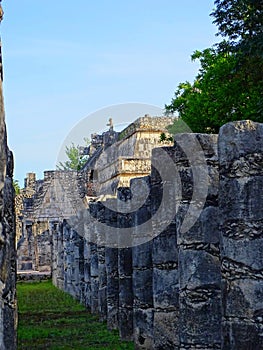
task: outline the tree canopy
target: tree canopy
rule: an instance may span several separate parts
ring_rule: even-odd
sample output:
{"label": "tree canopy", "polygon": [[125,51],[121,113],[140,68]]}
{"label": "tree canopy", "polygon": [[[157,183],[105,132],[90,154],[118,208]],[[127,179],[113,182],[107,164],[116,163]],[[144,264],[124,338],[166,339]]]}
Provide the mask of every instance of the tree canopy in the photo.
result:
{"label": "tree canopy", "polygon": [[215,10],[210,15],[215,18],[213,22],[218,26],[218,35],[225,37],[229,40],[233,46],[234,42],[239,45],[242,41],[250,40],[262,35],[263,5],[263,0],[215,0],[214,3],[216,6]]}
{"label": "tree canopy", "polygon": [[21,190],[19,184],[18,180],[14,180],[13,183],[13,185],[15,192],[16,195],[19,195]]}
{"label": "tree canopy", "polygon": [[216,9],[211,14],[219,29],[218,34],[225,38],[222,42],[202,51],[195,51],[191,59],[200,61],[200,69],[193,83],[188,82],[180,83],[170,104],[165,106],[167,114],[177,112],[179,117],[195,132],[218,132],[220,126],[229,121],[247,119],[263,122],[263,39],[262,35],[263,27],[263,0],[215,0]]}
{"label": "tree canopy", "polygon": [[[88,159],[88,155],[83,154],[83,150],[85,147],[73,144],[72,142],[70,146],[66,146],[65,152],[68,159],[64,162],[59,162],[58,166],[57,164],[57,169],[60,170],[77,170],[75,171],[81,170],[83,166],[84,166]],[[86,139],[84,139],[87,145],[89,141]]]}

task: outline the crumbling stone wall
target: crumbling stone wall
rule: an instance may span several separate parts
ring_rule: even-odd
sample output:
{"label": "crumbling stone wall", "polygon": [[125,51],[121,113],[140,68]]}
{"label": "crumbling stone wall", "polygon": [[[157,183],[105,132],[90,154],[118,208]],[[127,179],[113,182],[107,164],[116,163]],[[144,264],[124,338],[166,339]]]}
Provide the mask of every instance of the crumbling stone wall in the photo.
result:
{"label": "crumbling stone wall", "polygon": [[[82,196],[91,194],[96,196],[109,195],[117,195],[117,189],[120,187],[128,187],[131,179],[134,178],[148,175],[151,171],[151,152],[153,148],[160,146],[160,135],[163,131],[167,133],[166,127],[172,124],[175,118],[171,117],[154,117],[146,115],[137,119],[121,132],[117,133],[111,129],[102,135],[96,135],[90,146],[91,149],[97,149],[92,155],[84,168],[83,177],[87,179],[81,190]],[[170,141],[164,141],[162,145],[170,144]],[[101,142],[98,146],[98,138]]]}
{"label": "crumbling stone wall", "polygon": [[18,270],[24,270],[51,271],[52,259],[52,238],[54,227],[63,219],[75,216],[82,203],[77,191],[72,191],[72,187],[77,189],[77,172],[73,171],[44,171],[44,180],[37,180],[34,173],[28,173],[25,182],[25,186],[16,198],[16,210],[18,225],[16,234],[17,240],[17,264]]}
{"label": "crumbling stone wall", "polygon": [[[53,236],[53,248],[56,252],[56,257],[53,261],[53,271],[61,271],[53,276],[54,283],[84,302],[91,311],[100,314],[102,321],[106,319],[109,329],[118,328],[122,339],[134,339],[136,349],[191,349],[260,350],[263,346],[262,318],[263,300],[262,260],[263,180],[262,166],[263,152],[263,125],[246,121],[226,124],[220,131],[219,138],[215,135],[178,134],[174,147],[154,148],[152,158],[152,165],[158,159],[160,168],[153,167],[149,177],[132,179],[130,188],[119,188],[117,198],[91,202],[87,211],[92,215],[79,217],[83,230],[72,228],[66,220],[58,226]],[[196,185],[199,190],[205,181],[209,185],[199,213],[192,208]],[[168,166],[164,151],[176,168],[177,173],[165,179],[165,174],[159,170]],[[202,158],[195,149],[195,163],[189,161],[193,138],[198,140]],[[136,201],[143,204],[133,211],[130,201],[133,197],[133,193],[137,194]],[[185,219],[196,216],[190,228],[184,231]],[[144,197],[142,180],[149,190],[148,197]],[[165,190],[168,204],[162,207]],[[206,171],[200,170],[203,166],[202,156],[205,160]],[[199,208],[200,204],[197,199],[194,208]],[[131,228],[129,234],[125,231],[127,227]],[[201,192],[197,198],[202,198]],[[165,227],[159,232],[159,227]]]}
{"label": "crumbling stone wall", "polygon": [[11,350],[16,349],[16,334],[15,332],[17,320],[16,313],[16,290],[15,286],[16,282],[16,265],[15,242],[15,226],[14,203],[13,172],[13,157],[11,152],[7,146],[7,137],[6,133],[2,85],[2,81],[0,78],[0,350]]}

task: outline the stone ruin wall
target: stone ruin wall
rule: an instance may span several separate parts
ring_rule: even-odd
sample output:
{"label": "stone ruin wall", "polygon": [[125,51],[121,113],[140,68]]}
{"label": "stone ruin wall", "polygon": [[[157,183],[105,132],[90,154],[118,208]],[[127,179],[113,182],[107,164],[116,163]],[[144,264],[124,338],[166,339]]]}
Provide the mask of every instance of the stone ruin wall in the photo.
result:
{"label": "stone ruin wall", "polygon": [[52,238],[51,231],[53,226],[53,222],[58,222],[62,217],[67,219],[76,214],[80,206],[81,202],[77,190],[72,192],[72,188],[77,189],[77,172],[59,171],[44,171],[44,180],[37,180],[34,173],[28,173],[25,182],[25,187],[16,198],[16,217],[18,222],[16,231],[17,253],[17,267],[18,271],[33,270],[44,272],[51,272],[52,258]]}
{"label": "stone ruin wall", "polygon": [[[52,242],[51,235],[53,224],[64,219],[74,218],[80,210],[84,210],[89,204],[90,199],[94,200],[90,196],[90,192],[97,197],[110,196],[116,196],[117,188],[121,186],[128,185],[131,178],[149,174],[151,170],[150,152],[153,148],[160,145],[160,133],[165,131],[165,127],[173,122],[174,118],[168,117],[152,117],[145,115],[128,126],[120,135],[111,129],[102,135],[98,135],[101,140],[102,151],[97,159],[96,155],[91,155],[92,167],[88,161],[88,169],[81,172],[67,171],[44,171],[44,180],[36,180],[35,173],[28,173],[26,178],[24,187],[16,198],[16,223],[17,261],[18,271],[30,270],[45,271],[51,271]],[[87,179],[87,173],[95,169],[99,178],[91,184]],[[91,189],[86,190],[91,185]]]}
{"label": "stone ruin wall", "polygon": [[[263,207],[263,125],[247,121],[226,124],[221,128],[218,140],[216,135],[195,135],[202,147],[207,166],[209,186],[204,208],[193,226],[187,231],[181,230],[194,192],[194,174],[199,164],[190,164],[186,154],[180,146],[183,137],[191,144],[191,134],[179,136],[175,146],[153,149],[152,161],[156,158],[161,162],[164,150],[174,162],[182,180],[182,198],[175,191],[178,179],[172,178],[166,184],[171,203],[154,216],[160,204],[164,183],[155,169],[144,179],[149,186],[150,195],[136,212],[122,213],[122,207],[128,204],[131,197],[130,188],[119,188],[118,198],[90,203],[88,211],[91,215],[88,222],[85,211],[78,214],[79,225],[77,229],[66,220],[57,223],[52,229],[53,245],[53,283],[85,304],[92,312],[100,315],[101,320],[106,320],[109,329],[119,329],[122,339],[134,339],[136,349],[212,349],[259,350],[263,348],[263,237],[262,233]],[[127,221],[133,229],[129,240],[119,235],[117,241],[111,236],[127,226]],[[139,194],[142,183],[140,178],[131,181],[134,190]],[[174,209],[177,205],[177,213],[167,225],[167,217]],[[156,228],[163,224],[165,228],[161,234],[155,236]],[[110,210],[108,206],[114,204],[117,211]],[[105,230],[101,230],[99,222],[105,224]]]}
{"label": "stone ruin wall", "polygon": [[[100,156],[96,164],[96,170],[98,178],[99,186],[96,191],[96,196],[107,195],[111,195],[116,196],[117,187],[128,187],[132,178],[144,176],[149,174],[151,170],[151,152],[153,148],[160,147],[160,134],[166,131],[166,126],[171,125],[175,118],[171,117],[153,117],[146,115],[137,119],[121,132],[119,133],[118,140],[109,146],[105,141],[104,151]],[[165,144],[170,144],[170,142],[166,142]]]}
{"label": "stone ruin wall", "polygon": [[[53,189],[55,172],[48,172],[47,178],[53,178],[48,187],[51,194],[42,198],[49,198],[44,207],[39,200],[39,213],[48,220],[52,267],[52,278],[55,285],[74,296],[93,312],[99,314],[101,319],[106,321],[109,329],[118,329],[122,339],[134,339],[136,349],[190,349],[259,350],[263,348],[263,238],[262,234],[263,204],[263,125],[247,121],[226,124],[220,130],[219,135],[179,134],[174,146],[152,149],[152,164],[158,164],[159,169],[152,167],[150,175],[131,180],[131,187],[118,187],[117,198],[101,197],[89,202],[88,208],[80,204],[75,193],[70,200],[78,210],[67,209],[69,216],[63,220],[56,208],[66,206],[79,175],[61,175],[59,191]],[[197,219],[189,231],[183,229],[196,189],[200,187],[207,175],[209,185],[204,205],[200,216],[194,213]],[[168,168],[164,151],[181,176],[169,176],[164,180],[157,170]],[[122,210],[129,207],[135,192],[138,210]],[[207,173],[200,171],[201,153],[205,159]],[[201,147],[198,153],[193,147],[192,138],[197,139]],[[149,194],[146,199],[141,192],[143,185],[148,188]],[[165,190],[168,204],[162,207],[162,197]],[[132,227],[130,236],[122,232],[127,226]],[[191,154],[195,155],[196,163],[190,163]],[[181,184],[181,195],[175,190]],[[162,233],[158,234],[158,227],[163,227]]]}
{"label": "stone ruin wall", "polygon": [[[11,350],[16,349],[16,332],[15,334],[17,320],[16,309],[16,290],[15,286],[16,282],[16,265],[15,242],[15,226],[14,203],[13,174],[13,157],[12,153],[7,146],[7,141],[2,85],[2,79],[0,79],[0,350]],[[1,62],[1,75],[2,77],[2,60]],[[0,7],[0,13],[2,10],[0,5]]]}

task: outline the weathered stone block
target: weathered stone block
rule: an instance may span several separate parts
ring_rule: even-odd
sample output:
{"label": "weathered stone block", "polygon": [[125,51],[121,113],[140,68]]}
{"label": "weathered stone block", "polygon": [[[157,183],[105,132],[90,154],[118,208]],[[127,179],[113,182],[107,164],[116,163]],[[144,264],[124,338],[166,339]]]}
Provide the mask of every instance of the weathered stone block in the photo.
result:
{"label": "weathered stone block", "polygon": [[224,323],[223,322],[222,335],[223,342],[221,350],[227,350],[231,349],[236,350],[262,350],[263,346],[262,329],[262,323],[260,324],[249,323],[249,322],[236,319],[236,320]]}
{"label": "weathered stone block", "polygon": [[137,245],[132,248],[133,264],[133,268],[141,268],[143,267],[148,268],[152,267],[152,240],[150,240],[145,243],[140,245]]}
{"label": "weathered stone block", "polygon": [[136,307],[147,308],[152,307],[153,303],[152,278],[152,270],[146,269],[148,270],[138,270],[134,269],[133,272],[133,284],[134,300],[134,304]]}
{"label": "weathered stone block", "polygon": [[91,312],[97,314],[98,312],[98,298],[99,282],[98,277],[93,277],[91,280]]}
{"label": "weathered stone block", "polygon": [[171,266],[177,265],[178,258],[177,241],[175,224],[168,226],[168,230],[166,230],[155,238],[154,237],[152,248],[152,260],[153,266],[159,266],[167,264],[169,265],[168,268],[171,268]]}
{"label": "weathered stone block", "polygon": [[179,252],[179,263],[180,285],[180,289],[183,290],[186,288],[191,289],[202,286],[216,286],[220,288],[221,281],[220,266],[218,257],[214,256],[207,252],[203,250],[193,250],[187,249]]}
{"label": "weathered stone block", "polygon": [[232,318],[237,317],[242,314],[244,318],[250,319],[256,322],[259,322],[263,316],[262,304],[263,294],[263,285],[262,280],[247,280],[239,279],[237,280],[231,281],[224,285],[223,293],[224,297],[225,315]]}
{"label": "weathered stone block", "polygon": [[169,310],[170,309],[177,309],[179,305],[179,292],[178,269],[165,270],[167,269],[161,269],[153,268],[153,298],[154,308],[157,309]]}
{"label": "weathered stone block", "polygon": [[[262,154],[263,144],[262,133],[263,135],[263,124],[253,122],[249,120],[245,120],[243,121],[231,122],[226,124],[220,128],[219,137],[219,147],[220,169],[220,173],[231,172],[231,167],[235,164],[233,176],[244,174],[248,172],[240,172],[241,169],[245,170],[246,169],[255,170],[256,167],[260,172],[260,167],[257,167],[255,163],[254,166],[247,166],[248,164],[252,165],[253,163],[244,162],[241,164],[237,161],[241,156],[243,160],[253,159],[253,155],[257,155],[256,160],[260,160],[260,154]],[[262,174],[262,167],[261,172]]]}
{"label": "weathered stone block", "polygon": [[128,277],[120,277],[119,280],[119,306],[123,308],[125,308],[123,307],[132,308],[133,304],[133,297],[132,280],[132,276]]}
{"label": "weathered stone block", "polygon": [[200,290],[186,290],[180,297],[180,336],[182,347],[191,344],[195,344],[196,346],[212,348],[220,348],[221,340],[220,326],[221,322],[221,305],[220,301],[221,297],[220,292],[216,289],[212,287],[205,287]]}
{"label": "weathered stone block", "polygon": [[189,208],[189,205],[180,205],[176,218],[176,222],[178,230],[177,235],[177,243],[180,245],[186,245],[189,247],[194,244],[194,245],[199,244],[199,247],[209,244],[211,248],[215,250],[215,253],[219,254],[219,229],[218,218],[219,212],[218,207],[214,206],[208,206],[203,209],[200,214],[193,226],[187,231],[182,234],[180,228]]}
{"label": "weathered stone block", "polygon": [[248,178],[222,178],[220,184],[220,201],[225,203],[221,208],[223,216],[229,219],[242,219],[259,220],[263,218],[263,209],[261,204],[263,201],[263,176],[255,176]]}
{"label": "weathered stone block", "polygon": [[[222,242],[223,246],[222,253],[222,258],[227,258],[227,261],[223,260],[225,268],[228,269],[227,267],[228,265],[230,270],[232,261],[236,262],[236,268],[239,263],[240,265],[239,269],[244,270],[246,265],[247,268],[252,270],[251,272],[257,273],[257,271],[263,270],[263,258],[262,260],[263,252],[263,238],[257,239],[249,239],[245,238],[241,239],[230,239],[223,237]],[[229,264],[226,262],[229,261]]]}
{"label": "weathered stone block", "polygon": [[178,311],[164,311],[156,310],[154,313],[153,331],[153,335],[154,339],[153,349],[158,350],[163,350],[180,349],[179,340],[180,342],[179,335],[179,315]]}
{"label": "weathered stone block", "polygon": [[134,335],[135,349],[143,349],[152,350],[153,348],[153,310],[149,308],[149,309],[145,310],[143,309],[137,309],[137,307],[134,311]]}
{"label": "weathered stone block", "polygon": [[118,254],[118,259],[119,275],[122,276],[132,276],[132,249],[131,247],[129,248],[120,248]]}
{"label": "weathered stone block", "polygon": [[120,307],[119,310],[119,332],[121,339],[126,340],[133,340],[133,309],[130,309],[126,307],[124,308]]}
{"label": "weathered stone block", "polygon": [[107,325],[109,329],[117,329],[119,324],[119,315],[118,317],[119,309],[119,286],[118,263],[118,248],[113,248],[105,247],[105,258],[107,277]]}
{"label": "weathered stone block", "polygon": [[102,321],[107,320],[107,286],[102,286],[101,287],[99,282],[98,297],[98,312],[100,316],[100,320]]}
{"label": "weathered stone block", "polygon": [[223,324],[222,349],[263,349],[263,330],[262,323],[263,317],[262,313],[263,307],[263,284],[262,279],[263,267],[262,262],[263,246],[262,235],[263,209],[263,125],[249,121],[242,121],[225,124],[220,130],[219,137],[219,151],[220,173],[219,201],[221,225],[221,245],[223,288]]}

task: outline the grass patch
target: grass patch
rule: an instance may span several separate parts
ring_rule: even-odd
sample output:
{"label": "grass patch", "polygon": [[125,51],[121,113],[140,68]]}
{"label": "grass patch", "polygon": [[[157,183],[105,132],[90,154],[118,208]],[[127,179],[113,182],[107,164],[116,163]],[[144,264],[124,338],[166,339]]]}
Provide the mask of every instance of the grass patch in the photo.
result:
{"label": "grass patch", "polygon": [[17,283],[18,310],[18,315],[19,319],[18,326],[18,349],[49,349],[53,350],[64,349],[75,349],[79,350],[90,349],[96,350],[100,349],[115,350],[124,349],[129,350],[134,349],[133,342],[128,342],[120,341],[117,331],[108,331],[105,323],[99,322],[97,316],[91,314],[81,305],[70,296],[52,285],[51,281],[34,283]]}

